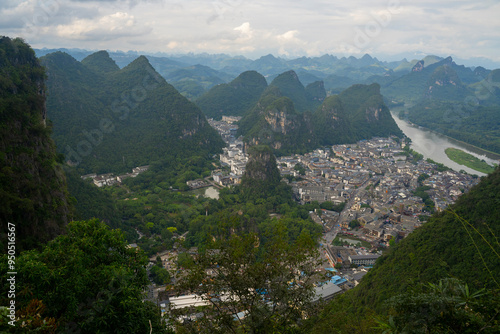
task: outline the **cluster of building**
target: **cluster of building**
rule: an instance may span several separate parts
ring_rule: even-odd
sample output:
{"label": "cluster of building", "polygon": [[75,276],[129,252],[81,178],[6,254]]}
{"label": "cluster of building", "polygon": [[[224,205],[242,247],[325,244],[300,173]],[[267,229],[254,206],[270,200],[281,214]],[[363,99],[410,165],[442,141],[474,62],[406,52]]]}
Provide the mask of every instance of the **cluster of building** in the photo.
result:
{"label": "cluster of building", "polygon": [[[421,225],[420,215],[430,215],[430,205],[437,211],[443,210],[460,196],[478,182],[478,178],[450,170],[444,170],[435,164],[423,160],[415,161],[405,149],[405,142],[395,138],[375,138],[348,145],[335,145],[330,148],[316,150],[307,154],[281,157],[276,160],[282,177],[290,184],[297,201],[303,204],[314,202],[330,202],[337,204],[346,203],[341,213],[324,209],[310,213],[313,220],[325,227],[326,244],[323,248],[326,261],[324,270],[330,270],[336,272],[329,281],[317,285],[315,289],[315,300],[332,298],[339,293],[358,284],[369,268],[374,265],[379,255],[361,247],[332,246],[331,241],[340,233],[370,242],[373,246],[383,244],[387,245],[389,241],[403,238]],[[228,186],[240,183],[248,159],[244,151],[244,143],[235,137],[237,128],[232,119],[224,119],[220,121],[210,120],[210,124],[220,132],[227,145],[220,157],[221,165],[228,167],[212,172],[213,182],[222,186]],[[161,303],[164,313],[169,307],[175,309],[207,305],[203,299],[195,295],[177,297],[169,296]],[[206,185],[206,181],[194,180],[190,187],[201,187]],[[169,262],[167,257],[162,257],[165,267],[171,269],[175,264]],[[176,258],[175,254],[169,254],[169,259]],[[422,192],[426,194],[424,203]],[[351,224],[356,221],[356,228]]]}
{"label": "cluster of building", "polygon": [[216,130],[217,130],[223,139],[226,143],[230,143],[235,140],[237,135],[238,127],[235,123],[239,121],[242,117],[232,116],[222,116],[222,120],[218,121],[213,119],[208,119],[209,124]]}
{"label": "cluster of building", "polygon": [[[368,241],[387,245],[391,239],[403,238],[421,225],[421,215],[431,215],[431,209],[440,212],[479,181],[476,177],[451,170],[444,170],[435,164],[424,160],[415,161],[405,149],[406,141],[393,137],[389,138],[374,138],[353,144],[337,145],[323,149],[318,149],[303,155],[284,156],[277,158],[277,164],[281,174],[292,187],[296,200],[302,204],[314,202],[322,203],[327,201],[336,204],[345,203],[345,208],[340,215],[333,211],[323,210],[319,213],[318,222],[324,224],[327,229],[337,226],[345,231],[350,230],[349,223],[357,219],[362,228],[355,232],[357,236]],[[237,126],[231,123],[235,120],[227,117],[221,121],[210,120],[210,124],[220,132],[228,145],[220,156],[221,164],[229,168],[225,170],[218,170],[213,173],[214,182],[222,186],[228,186],[240,183],[248,158],[244,151],[244,143],[235,137]],[[417,191],[419,189],[427,194],[425,203]]]}
{"label": "cluster of building", "polygon": [[376,261],[380,256],[379,254],[374,254],[358,248],[353,247],[333,246],[327,245],[326,250],[326,256],[330,264],[334,267],[341,263],[344,267],[355,266],[363,266],[370,267],[374,265]]}
{"label": "cluster of building", "polygon": [[221,121],[209,120],[210,125],[216,129],[222,137],[228,146],[223,148],[223,152],[219,157],[222,167],[229,167],[229,170],[217,170],[212,173],[212,176],[215,183],[224,186],[229,186],[241,183],[241,178],[245,171],[246,164],[248,160],[248,156],[244,151],[244,144],[241,138],[236,138],[238,127],[234,122],[237,122],[242,117],[227,116],[223,116]]}
{"label": "cluster of building", "polygon": [[[356,219],[362,227],[357,234],[365,240],[386,243],[391,239],[402,238],[421,225],[419,215],[430,215],[429,203],[438,211],[443,210],[479,181],[473,176],[449,170],[442,171],[438,165],[422,160],[415,162],[410,160],[404,148],[405,143],[395,138],[375,138],[348,145],[336,145],[328,149],[319,149],[307,154],[281,157],[276,160],[282,176],[292,176],[290,184],[299,203],[322,202],[329,201],[335,204],[346,203],[345,209],[338,215],[326,211],[321,213],[321,221],[330,228],[336,226],[349,231],[349,223]],[[431,202],[425,201],[416,193],[419,189],[427,194]]]}
{"label": "cluster of building", "polygon": [[108,186],[123,182],[124,179],[132,177],[137,177],[141,173],[149,169],[149,165],[141,166],[133,168],[132,172],[116,176],[113,173],[101,174],[98,175],[94,173],[81,176],[82,180],[88,179],[92,179],[94,184],[98,187]]}

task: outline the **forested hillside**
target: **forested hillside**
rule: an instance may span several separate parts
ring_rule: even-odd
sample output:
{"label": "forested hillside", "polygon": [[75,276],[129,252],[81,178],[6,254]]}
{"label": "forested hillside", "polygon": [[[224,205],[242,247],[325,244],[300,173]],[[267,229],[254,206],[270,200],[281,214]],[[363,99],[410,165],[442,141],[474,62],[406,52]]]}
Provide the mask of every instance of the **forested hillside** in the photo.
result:
{"label": "forested hillside", "polygon": [[52,129],[46,118],[47,114],[45,106],[45,73],[33,51],[23,40],[0,37],[0,220],[1,224],[0,243],[2,249],[6,251],[7,232],[15,231],[17,250],[36,247],[62,233],[71,217],[72,210],[68,196],[65,176],[61,165],[62,159],[57,155],[54,143],[50,136]]}
{"label": "forested hillside", "polygon": [[499,70],[489,71],[480,67],[473,70],[456,64],[451,57],[427,65],[424,59],[415,65],[410,73],[382,85],[382,94],[394,102],[403,103],[407,106],[403,112],[404,118],[415,124],[428,128],[451,137],[496,153],[500,153],[500,132],[498,127],[500,114],[500,77],[496,74]]}
{"label": "forested hillside", "polygon": [[182,159],[195,154],[206,155],[210,152],[216,153],[223,145],[221,138],[209,125],[201,111],[161,78],[145,57],[140,57],[121,70],[115,65],[106,52],[100,52],[89,56],[80,63],[67,54],[59,52],[42,57],[42,64],[47,67],[48,105],[49,118],[54,122],[54,138],[60,152],[64,153],[68,162],[79,170],[81,174],[93,172],[101,173],[110,172],[121,173],[130,172],[133,167],[149,164],[160,159]]}
{"label": "forested hillside", "polygon": [[267,87],[266,79],[260,74],[254,71],[247,71],[242,73],[236,78],[228,84],[221,84],[214,87],[198,99],[196,101],[197,104],[207,117],[219,119],[223,116],[241,116],[257,102],[262,93]]}
{"label": "forested hillside", "polygon": [[[380,88],[379,84],[363,85],[355,85],[345,90],[341,94],[317,99],[316,103],[323,102],[314,112],[298,112],[291,94],[296,90],[304,89],[302,85],[288,83],[286,93],[276,85],[270,85],[254,108],[248,111],[239,123],[239,132],[244,136],[244,140],[251,145],[256,144],[267,144],[280,154],[300,153],[321,146],[348,143],[352,143],[362,139],[368,139],[374,136],[402,136],[402,132],[397,126],[392,117],[380,94]],[[292,82],[293,76],[287,72],[285,76]],[[293,91],[289,86],[295,87]]]}

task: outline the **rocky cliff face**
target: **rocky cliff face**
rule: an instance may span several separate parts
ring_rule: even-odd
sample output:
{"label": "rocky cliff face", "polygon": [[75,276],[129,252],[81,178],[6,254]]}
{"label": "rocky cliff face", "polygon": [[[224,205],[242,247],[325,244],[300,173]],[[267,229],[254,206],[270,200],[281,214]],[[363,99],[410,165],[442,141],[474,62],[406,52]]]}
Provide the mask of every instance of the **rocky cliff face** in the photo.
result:
{"label": "rocky cliff face", "polygon": [[17,250],[34,248],[62,233],[70,218],[71,208],[69,203],[65,177],[55,150],[55,145],[50,137],[51,129],[46,124],[44,70],[39,64],[32,49],[20,39],[12,39],[0,36],[0,118],[0,219],[1,225],[0,240],[6,241],[5,235],[8,231],[8,223],[14,224],[16,232],[16,246]]}
{"label": "rocky cliff face", "polygon": [[428,88],[425,97],[430,98],[460,98],[464,93],[464,97],[466,93],[465,88],[456,71],[449,65],[442,65],[435,69],[428,81]]}
{"label": "rocky cliff face", "polygon": [[414,66],[411,71],[414,72],[421,72],[424,68],[424,62],[425,61],[421,60],[417,62]]}
{"label": "rocky cliff face", "polygon": [[269,146],[276,150],[277,154],[286,154],[297,153],[310,150],[318,146],[350,143],[375,136],[403,135],[394,121],[380,94],[380,87],[377,83],[371,85],[355,85],[345,90],[341,94],[327,97],[319,107],[314,112],[296,113],[294,104],[291,99],[272,93],[262,98],[254,109],[245,116],[240,123],[240,133],[245,136],[245,140],[249,145],[264,144]]}

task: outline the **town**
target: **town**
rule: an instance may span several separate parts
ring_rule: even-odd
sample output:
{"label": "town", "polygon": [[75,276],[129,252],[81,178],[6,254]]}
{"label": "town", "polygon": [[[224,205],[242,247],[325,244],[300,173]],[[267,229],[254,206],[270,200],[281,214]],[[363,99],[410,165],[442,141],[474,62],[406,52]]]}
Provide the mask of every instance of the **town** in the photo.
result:
{"label": "town", "polygon": [[[409,143],[405,139],[392,138],[374,138],[355,143],[322,148],[303,155],[283,156],[277,158],[277,165],[283,180],[291,186],[296,201],[302,204],[317,203],[321,208],[309,213],[312,220],[323,227],[320,250],[325,264],[317,270],[331,273],[329,282],[318,284],[315,289],[316,299],[327,300],[357,285],[361,279],[374,264],[384,248],[404,238],[422,224],[433,212],[443,210],[479,181],[477,177],[454,171],[444,166],[425,160],[409,148]],[[242,138],[236,138],[237,130],[236,117],[224,117],[221,121],[209,120],[210,124],[219,132],[227,144],[219,158],[222,168],[213,171],[211,176],[204,179],[187,181],[187,185],[193,189],[211,186],[230,187],[240,183],[248,160]],[[148,299],[159,303],[164,314],[169,309],[182,309],[206,304],[199,295],[176,296],[174,291],[151,285],[148,294]],[[179,252],[186,252],[192,256],[196,256],[197,249],[183,250],[173,249],[150,258],[151,265],[160,258],[165,268],[176,272]]]}
{"label": "town", "polygon": [[[317,149],[309,154],[277,157],[277,164],[284,181],[291,185],[296,200],[302,204],[314,202],[322,203],[330,202],[336,205],[344,203],[345,207],[342,213],[324,209],[313,217],[329,230],[336,226],[348,230],[350,222],[357,221],[364,231],[368,241],[387,241],[405,236],[416,228],[434,211],[442,211],[450,204],[479,181],[476,176],[454,171],[439,164],[414,157],[407,141],[393,137],[364,140],[354,144],[338,145],[322,149]],[[220,121],[210,120],[212,126],[218,130],[228,145],[220,156],[221,165],[227,169],[213,172],[213,180],[222,186],[226,186],[239,183],[244,172],[247,159],[242,141],[234,137],[237,128],[232,119]]]}
{"label": "town", "polygon": [[[374,138],[352,144],[340,145],[315,150],[303,155],[283,156],[277,158],[277,165],[283,179],[291,186],[296,200],[301,204],[318,202],[324,208],[309,213],[315,223],[322,224],[324,231],[321,248],[325,258],[325,270],[343,270],[344,280],[341,288],[349,288],[355,285],[380,255],[382,249],[404,238],[422,224],[434,212],[444,210],[479,181],[477,176],[455,171],[434,162],[423,160],[419,154],[411,150],[406,139],[392,138]],[[244,172],[247,159],[242,140],[235,137],[238,125],[232,124],[238,119],[226,118],[221,121],[209,120],[210,124],[217,129],[228,145],[220,156],[220,162],[224,169],[213,172],[213,181],[223,186],[229,186],[239,183]]]}

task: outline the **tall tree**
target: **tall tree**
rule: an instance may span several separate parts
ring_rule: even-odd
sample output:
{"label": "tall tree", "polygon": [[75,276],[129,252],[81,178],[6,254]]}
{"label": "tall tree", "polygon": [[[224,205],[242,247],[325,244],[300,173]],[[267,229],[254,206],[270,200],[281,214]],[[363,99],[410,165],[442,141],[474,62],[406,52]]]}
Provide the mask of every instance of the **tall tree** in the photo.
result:
{"label": "tall tree", "polygon": [[[167,332],[160,319],[159,311],[155,305],[149,302],[143,302],[143,292],[148,282],[146,270],[147,259],[143,252],[137,252],[133,249],[127,248],[123,234],[118,230],[110,230],[102,221],[94,220],[73,222],[68,225],[68,233],[53,240],[40,251],[23,252],[16,258],[16,285],[19,289],[16,293],[16,327],[8,326],[1,327],[0,331],[23,329],[24,331],[39,330],[30,323],[26,323],[26,316],[34,316],[28,311],[41,301],[46,309],[42,316],[53,321],[52,330],[64,333],[149,333],[151,328],[155,334]],[[2,299],[0,303],[4,305],[10,286],[6,279],[2,279],[0,288]],[[6,255],[1,258],[0,269],[2,273],[8,272]]]}
{"label": "tall tree", "polygon": [[197,294],[209,304],[203,311],[204,316],[198,323],[192,324],[202,332],[229,333],[282,333],[291,332],[296,329],[301,318],[308,315],[313,309],[312,299],[314,295],[313,284],[320,277],[315,270],[320,264],[316,244],[304,230],[294,243],[289,244],[284,225],[277,223],[265,242],[252,233],[234,234],[226,238],[221,238],[212,242],[195,258],[194,263],[186,272],[185,277],[181,278],[178,285],[179,291],[187,291]]}

